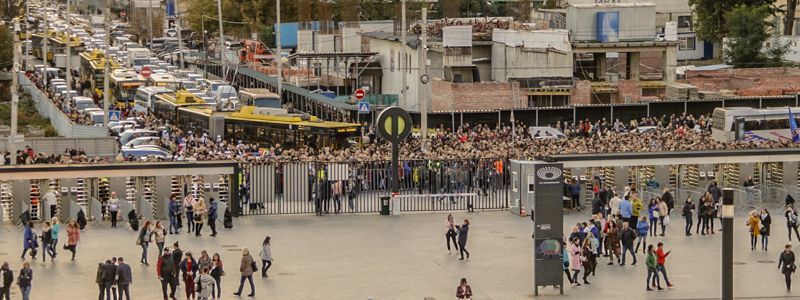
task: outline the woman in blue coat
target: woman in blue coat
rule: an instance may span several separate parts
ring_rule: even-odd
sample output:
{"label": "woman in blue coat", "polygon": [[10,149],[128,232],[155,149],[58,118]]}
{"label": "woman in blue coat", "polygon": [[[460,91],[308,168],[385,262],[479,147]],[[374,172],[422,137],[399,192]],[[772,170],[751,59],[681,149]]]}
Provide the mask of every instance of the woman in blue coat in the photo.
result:
{"label": "woman in blue coat", "polygon": [[29,221],[26,226],[24,231],[23,246],[24,249],[20,259],[25,260],[25,256],[28,250],[31,250],[31,255],[34,260],[36,259],[36,254],[38,246],[37,236],[33,229],[34,225],[32,221]]}
{"label": "woman in blue coat", "polygon": [[469,221],[465,219],[463,224],[460,226],[456,226],[456,227],[458,231],[458,240],[460,255],[461,255],[460,260],[464,260],[464,253],[466,253],[466,256],[468,260],[469,258],[469,253],[466,249],[466,245],[467,241],[469,226]]}

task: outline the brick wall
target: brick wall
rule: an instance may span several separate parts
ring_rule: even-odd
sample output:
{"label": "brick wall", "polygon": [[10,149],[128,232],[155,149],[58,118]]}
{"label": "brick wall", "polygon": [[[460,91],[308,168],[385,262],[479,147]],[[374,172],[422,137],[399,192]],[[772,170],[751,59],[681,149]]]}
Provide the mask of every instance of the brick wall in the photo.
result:
{"label": "brick wall", "polygon": [[[483,82],[475,83],[457,83],[445,82],[439,79],[432,80],[432,111],[451,111],[474,110],[509,108],[516,107],[522,98],[514,99],[513,87],[518,83]],[[520,97],[527,97],[521,92],[517,94]]]}
{"label": "brick wall", "polygon": [[572,91],[570,102],[569,104],[575,105],[576,104],[591,104],[591,82],[587,80],[582,80],[580,81],[576,81],[574,89]]}
{"label": "brick wall", "polygon": [[626,96],[631,103],[639,102],[642,97],[642,90],[639,86],[637,80],[619,80],[617,83],[618,92],[618,96],[615,103],[625,103]]}
{"label": "brick wall", "polygon": [[729,69],[710,71],[687,71],[687,78],[684,82],[697,86],[699,90],[711,91],[730,90],[739,96],[780,95],[794,93],[799,89],[796,83],[800,81],[800,68],[752,68],[750,69]]}

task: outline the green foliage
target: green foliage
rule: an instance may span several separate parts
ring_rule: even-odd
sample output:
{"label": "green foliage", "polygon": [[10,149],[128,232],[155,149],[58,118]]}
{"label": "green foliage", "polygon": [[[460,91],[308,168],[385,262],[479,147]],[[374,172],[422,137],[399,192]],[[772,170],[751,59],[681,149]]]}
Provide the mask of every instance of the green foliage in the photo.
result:
{"label": "green foliage", "polygon": [[739,5],[745,5],[751,7],[766,7],[769,15],[773,15],[779,10],[774,6],[775,0],[689,0],[689,4],[693,9],[695,17],[694,24],[698,37],[703,40],[715,41],[719,42],[726,36],[730,29],[730,22],[727,17],[727,13],[731,11]]}
{"label": "green foliage", "polygon": [[772,13],[771,9],[765,5],[754,6],[738,5],[725,14],[725,18],[728,22],[728,34],[724,50],[726,58],[736,67],[760,67],[780,65],[784,54],[788,51],[788,45],[782,45],[775,40],[769,42],[770,46],[763,52],[763,46],[768,40],[773,30],[771,24],[767,22],[767,19]]}
{"label": "green foliage", "polygon": [[[21,93],[20,97],[18,113],[18,126],[20,133],[26,134],[29,127],[37,128],[43,130],[46,137],[59,136],[49,119],[44,117],[39,114],[29,94],[25,93]],[[11,107],[10,102],[0,102],[0,124],[5,125],[10,125],[11,113]]]}
{"label": "green foliage", "polygon": [[6,26],[0,26],[0,68],[8,68],[13,66],[13,35],[10,29]]}

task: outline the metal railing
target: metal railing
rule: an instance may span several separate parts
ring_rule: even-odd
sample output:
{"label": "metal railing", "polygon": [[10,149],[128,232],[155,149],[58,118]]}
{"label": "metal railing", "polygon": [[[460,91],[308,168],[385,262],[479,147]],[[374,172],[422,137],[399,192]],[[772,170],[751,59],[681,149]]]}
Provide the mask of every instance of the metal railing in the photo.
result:
{"label": "metal railing", "polygon": [[[341,213],[375,213],[381,210],[380,198],[390,196],[390,161],[370,161],[366,162],[340,163],[314,162],[251,164],[243,166],[246,185],[242,191],[242,214],[247,215],[274,214]],[[504,209],[508,208],[508,176],[505,159],[478,159],[474,160],[441,160],[437,161],[421,160],[401,161],[398,171],[400,178],[401,211],[437,211],[466,210],[469,201],[475,210]]]}
{"label": "metal railing", "polygon": [[79,125],[72,122],[64,113],[61,109],[57,106],[22,73],[19,74],[20,87],[25,91],[30,94],[36,106],[38,112],[42,115],[48,118],[60,136],[71,138],[88,137],[108,137],[108,132],[104,127],[96,126]]}

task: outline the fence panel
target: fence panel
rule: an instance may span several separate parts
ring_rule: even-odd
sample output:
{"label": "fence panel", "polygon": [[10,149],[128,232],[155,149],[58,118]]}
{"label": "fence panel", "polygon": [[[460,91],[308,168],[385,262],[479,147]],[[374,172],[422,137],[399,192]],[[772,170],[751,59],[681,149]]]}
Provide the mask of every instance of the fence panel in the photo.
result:
{"label": "fence panel", "polygon": [[[244,166],[250,191],[249,197],[243,197],[242,211],[244,215],[261,215],[321,213],[378,213],[381,208],[380,198],[390,195],[391,184],[389,173],[391,169],[389,160],[345,163],[313,162],[254,164]],[[508,175],[505,171],[505,160],[484,159],[480,160],[457,160],[429,161],[417,160],[401,161],[398,173],[400,177],[401,211],[413,212],[467,210],[469,204],[474,209],[506,209],[508,204]]]}

